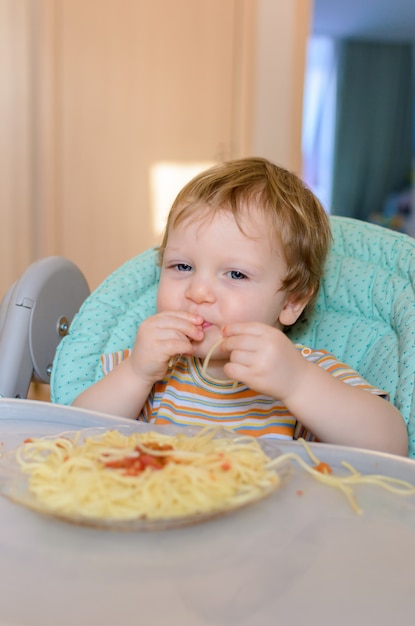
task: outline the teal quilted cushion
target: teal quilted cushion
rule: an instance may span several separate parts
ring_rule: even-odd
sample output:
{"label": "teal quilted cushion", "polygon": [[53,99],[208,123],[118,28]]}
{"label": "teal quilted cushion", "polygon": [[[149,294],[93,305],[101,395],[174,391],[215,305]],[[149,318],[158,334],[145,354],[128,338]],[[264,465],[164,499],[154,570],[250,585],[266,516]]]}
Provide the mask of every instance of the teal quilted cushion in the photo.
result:
{"label": "teal quilted cushion", "polygon": [[155,312],[159,269],[156,263],[156,250],[150,249],[144,253],[128,261],[109,276],[101,284],[86,300],[72,322],[69,333],[58,345],[52,369],[51,384],[51,398],[53,402],[69,405],[77,395],[102,376],[100,358],[101,354],[114,352],[120,349],[133,346],[138,327],[144,319]]}
{"label": "teal quilted cushion", "polygon": [[306,323],[297,325],[289,334],[292,339],[316,347],[323,347],[354,368],[372,384],[389,392],[392,401],[401,412],[408,426],[411,456],[415,456],[415,399],[414,395],[415,375],[415,240],[407,236],[370,224],[340,217],[332,217],[331,222],[334,239],[317,303],[312,315]]}
{"label": "teal quilted cushion", "polygon": [[[410,455],[415,457],[415,402],[414,395],[415,373],[415,239],[380,227],[355,220],[336,216],[330,218],[334,239],[316,307],[309,319],[296,325],[289,334],[292,339],[313,347],[327,349],[355,369],[372,384],[389,392],[393,403],[398,407],[407,423],[410,441]],[[101,377],[100,355],[133,345],[137,329],[142,320],[154,312],[159,269],[156,264],[156,251],[151,249],[127,262],[107,278],[87,299],[72,323],[70,332],[58,346],[51,378],[51,397],[54,402],[68,404],[84,389]]]}

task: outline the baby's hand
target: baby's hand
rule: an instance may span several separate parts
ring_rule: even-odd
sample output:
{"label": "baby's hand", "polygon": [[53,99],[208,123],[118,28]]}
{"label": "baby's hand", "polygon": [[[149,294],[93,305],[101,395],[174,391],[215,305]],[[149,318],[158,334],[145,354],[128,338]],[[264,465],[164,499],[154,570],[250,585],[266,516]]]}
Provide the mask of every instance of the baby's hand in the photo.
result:
{"label": "baby's hand", "polygon": [[300,377],[305,373],[306,362],[294,345],[282,331],[262,323],[253,322],[229,324],[223,330],[224,340],[220,348],[230,352],[230,361],[225,365],[224,372],[230,378],[244,383],[256,391],[283,401],[294,393]]}
{"label": "baby's hand", "polygon": [[199,316],[184,312],[163,312],[147,318],[139,327],[131,357],[132,367],[137,376],[151,384],[163,378],[167,371],[170,358],[180,354],[193,354],[193,348],[192,341],[201,341],[204,335],[201,326],[203,319]]}

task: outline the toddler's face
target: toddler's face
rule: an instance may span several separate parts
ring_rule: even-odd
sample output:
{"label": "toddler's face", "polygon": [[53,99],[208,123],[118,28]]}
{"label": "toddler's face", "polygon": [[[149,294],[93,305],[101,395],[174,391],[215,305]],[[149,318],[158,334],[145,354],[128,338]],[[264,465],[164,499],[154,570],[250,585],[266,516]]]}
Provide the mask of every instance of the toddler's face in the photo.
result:
{"label": "toddler's face", "polygon": [[289,300],[284,292],[279,291],[282,281],[286,274],[286,263],[280,246],[271,235],[271,227],[258,210],[250,210],[250,214],[243,217],[242,226],[248,237],[241,231],[231,213],[221,211],[213,219],[199,218],[189,219],[170,229],[164,254],[157,300],[158,311],[185,311],[198,314],[203,318],[204,339],[196,345],[196,356],[204,359],[210,347],[221,337],[221,330],[226,323],[255,321],[278,327],[292,323]]}

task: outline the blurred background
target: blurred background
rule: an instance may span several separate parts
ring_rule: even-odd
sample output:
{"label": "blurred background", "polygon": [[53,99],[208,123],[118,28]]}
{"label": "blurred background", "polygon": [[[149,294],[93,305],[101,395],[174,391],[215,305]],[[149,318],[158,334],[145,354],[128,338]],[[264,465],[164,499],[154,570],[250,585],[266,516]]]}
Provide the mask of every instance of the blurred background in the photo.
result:
{"label": "blurred background", "polygon": [[377,222],[414,234],[413,215],[415,2],[405,0],[217,0],[0,0],[0,296],[32,261],[47,255],[64,255],[79,265],[92,289],[127,259],[158,243],[170,203],[181,186],[198,171],[220,160],[256,154],[300,173],[321,198],[327,211]]}
{"label": "blurred background", "polygon": [[349,216],[374,222],[415,235],[414,207],[415,203],[414,189],[415,119],[414,97],[415,3],[410,0],[364,0],[314,0],[310,36],[308,40],[304,98],[302,147],[303,151],[302,173],[331,213]]}

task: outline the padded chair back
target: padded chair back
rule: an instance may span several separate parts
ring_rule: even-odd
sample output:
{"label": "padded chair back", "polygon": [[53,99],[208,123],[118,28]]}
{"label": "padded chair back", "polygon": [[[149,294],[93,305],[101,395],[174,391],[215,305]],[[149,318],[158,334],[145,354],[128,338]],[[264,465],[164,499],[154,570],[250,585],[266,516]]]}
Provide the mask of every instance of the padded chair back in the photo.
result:
{"label": "padded chair back", "polygon": [[52,256],[34,262],[6,293],[0,305],[0,397],[26,398],[31,380],[49,384],[53,360],[58,343],[67,332],[73,317],[90,292],[88,285],[83,275],[74,263],[62,257]]}
{"label": "padded chair back", "polygon": [[[415,240],[405,235],[350,218],[330,217],[334,239],[315,309],[307,321],[296,324],[288,333],[292,340],[312,347],[327,349],[355,369],[372,384],[389,392],[392,401],[401,412],[407,424],[410,441],[410,455],[415,457]],[[52,374],[52,400],[68,405],[84,389],[102,376],[100,355],[133,346],[139,324],[148,316],[154,313],[159,272],[156,262],[156,251],[151,249],[129,261],[108,277],[86,301],[72,323],[71,330],[58,347]]]}
{"label": "padded chair back", "polygon": [[292,340],[312,346],[323,347],[351,366],[373,385],[389,392],[391,400],[400,411],[408,426],[411,455],[415,455],[415,240],[406,235],[389,230],[379,226],[347,218],[331,217],[334,243],[329,256],[319,296],[314,312],[308,321],[293,328],[289,334]]}

